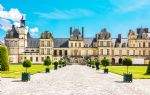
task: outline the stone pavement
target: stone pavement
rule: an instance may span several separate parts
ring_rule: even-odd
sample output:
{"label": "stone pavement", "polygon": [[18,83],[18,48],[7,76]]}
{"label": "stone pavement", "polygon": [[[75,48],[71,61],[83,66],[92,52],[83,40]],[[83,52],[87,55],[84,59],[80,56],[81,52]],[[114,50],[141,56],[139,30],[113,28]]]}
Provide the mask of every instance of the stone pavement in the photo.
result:
{"label": "stone pavement", "polygon": [[123,83],[122,80],[122,76],[110,73],[108,74],[103,74],[103,72],[101,71],[96,71],[96,70],[85,66],[79,65],[71,65],[57,70],[56,71],[52,70],[51,73],[42,73],[36,74],[31,76],[31,81],[27,82],[21,82],[20,79],[5,78],[1,78],[0,85],[0,95],[150,95],[150,80],[148,79],[142,80],[144,79],[134,80],[133,83]]}

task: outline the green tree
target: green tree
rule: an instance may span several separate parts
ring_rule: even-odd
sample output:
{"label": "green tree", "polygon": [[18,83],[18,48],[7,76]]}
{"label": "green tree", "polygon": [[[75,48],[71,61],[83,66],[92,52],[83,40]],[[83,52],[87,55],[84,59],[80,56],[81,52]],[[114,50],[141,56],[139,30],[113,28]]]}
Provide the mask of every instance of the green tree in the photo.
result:
{"label": "green tree", "polygon": [[123,65],[127,66],[127,74],[128,72],[128,67],[132,65],[132,60],[129,58],[124,58],[123,61]]}
{"label": "green tree", "polygon": [[9,71],[9,61],[8,54],[8,50],[5,46],[1,46],[0,44],[0,58],[1,70],[4,71]]}
{"label": "green tree", "polygon": [[108,59],[107,60],[105,56],[104,59],[101,60],[101,63],[106,69],[107,65],[108,67],[110,63]]}
{"label": "green tree", "polygon": [[26,72],[27,74],[27,69],[32,66],[32,64],[30,60],[25,60],[22,65],[24,65],[22,66],[26,68]]}
{"label": "green tree", "polygon": [[147,68],[146,74],[150,74],[150,60]]}
{"label": "green tree", "polygon": [[49,56],[47,56],[47,57],[44,61],[44,65],[47,66],[48,69],[50,64],[51,66],[51,61]]}
{"label": "green tree", "polygon": [[62,60],[59,60],[59,64],[61,67],[62,63]]}

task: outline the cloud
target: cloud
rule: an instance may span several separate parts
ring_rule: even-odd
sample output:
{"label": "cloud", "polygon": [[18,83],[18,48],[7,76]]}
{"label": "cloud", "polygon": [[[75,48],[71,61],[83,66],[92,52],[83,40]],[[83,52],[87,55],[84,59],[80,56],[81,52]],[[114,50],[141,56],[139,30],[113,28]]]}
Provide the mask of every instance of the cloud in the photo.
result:
{"label": "cloud", "polygon": [[26,14],[22,14],[17,8],[12,8],[8,11],[5,11],[3,6],[0,4],[0,29],[7,31],[7,30],[11,28],[11,24],[14,23],[14,26],[15,24],[18,28],[20,25],[19,23],[22,16],[22,15],[26,16],[24,15]]}
{"label": "cloud", "polygon": [[75,9],[65,10],[61,10],[55,9],[55,10],[49,13],[45,13],[37,12],[33,13],[36,14],[42,17],[50,19],[67,19],[78,18],[82,17],[91,16],[95,14],[95,13],[89,10],[81,9]]}
{"label": "cloud", "polygon": [[37,36],[37,32],[39,32],[39,31],[38,27],[33,27],[35,28],[30,28],[30,32],[32,36]]}
{"label": "cloud", "polygon": [[10,21],[2,18],[0,18],[0,29],[3,30],[7,31],[7,30],[11,28],[11,24]]}
{"label": "cloud", "polygon": [[12,8],[8,11],[1,10],[0,13],[0,17],[3,18],[14,21],[20,21],[21,18],[23,14],[21,13],[20,12],[17,8]]}
{"label": "cloud", "polygon": [[1,12],[4,8],[0,3],[0,10]]}
{"label": "cloud", "polygon": [[140,11],[138,10],[143,9],[147,7],[148,7],[150,0],[143,0],[139,1],[135,0],[110,0],[111,4],[116,8],[115,12],[120,13],[118,12],[122,13],[126,13],[136,11]]}

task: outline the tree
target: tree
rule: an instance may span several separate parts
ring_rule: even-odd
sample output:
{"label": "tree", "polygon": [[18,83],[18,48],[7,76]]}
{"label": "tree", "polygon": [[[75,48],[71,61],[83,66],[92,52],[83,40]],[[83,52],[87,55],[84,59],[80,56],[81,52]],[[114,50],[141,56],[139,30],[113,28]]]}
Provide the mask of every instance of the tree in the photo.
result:
{"label": "tree", "polygon": [[91,65],[95,65],[95,60],[91,60]]}
{"label": "tree", "polygon": [[9,64],[8,51],[6,47],[5,46],[1,46],[0,44],[0,58],[1,70],[4,71],[9,71]]}
{"label": "tree", "polygon": [[150,74],[150,60],[147,68],[146,74]]}
{"label": "tree", "polygon": [[32,64],[30,60],[25,60],[22,65],[24,65],[22,66],[26,68],[26,72],[27,74],[27,69],[32,66]]}
{"label": "tree", "polygon": [[123,61],[123,65],[127,66],[127,74],[128,72],[128,66],[131,66],[132,64],[132,60],[129,58],[124,58]]}
{"label": "tree", "polygon": [[51,66],[51,61],[49,56],[47,56],[47,57],[44,61],[44,65],[48,67],[48,69],[50,64]]}
{"label": "tree", "polygon": [[110,63],[108,59],[107,60],[105,56],[104,59],[101,60],[102,65],[105,67],[106,70],[107,65],[108,67]]}

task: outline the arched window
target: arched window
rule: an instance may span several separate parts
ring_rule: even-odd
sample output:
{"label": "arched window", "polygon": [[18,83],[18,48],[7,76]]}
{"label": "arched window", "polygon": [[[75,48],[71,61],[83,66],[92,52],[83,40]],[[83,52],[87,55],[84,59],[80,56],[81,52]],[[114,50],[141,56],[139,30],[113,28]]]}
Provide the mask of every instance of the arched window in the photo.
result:
{"label": "arched window", "polygon": [[119,64],[122,64],[122,58],[119,58]]}
{"label": "arched window", "polygon": [[112,60],[111,64],[115,64],[115,58],[112,58]]}

